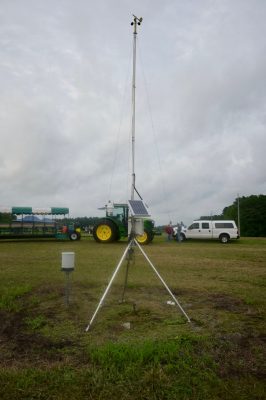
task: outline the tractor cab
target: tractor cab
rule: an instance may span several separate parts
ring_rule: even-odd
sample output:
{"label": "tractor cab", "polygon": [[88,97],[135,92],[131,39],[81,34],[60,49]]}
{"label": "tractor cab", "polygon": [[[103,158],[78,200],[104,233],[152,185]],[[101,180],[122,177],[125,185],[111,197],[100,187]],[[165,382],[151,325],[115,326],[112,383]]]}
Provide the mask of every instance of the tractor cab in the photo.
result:
{"label": "tractor cab", "polygon": [[112,219],[114,219],[125,226],[126,227],[127,226],[128,218],[128,205],[126,204],[121,204],[113,203],[109,201],[105,208],[106,208],[106,217],[108,217]]}

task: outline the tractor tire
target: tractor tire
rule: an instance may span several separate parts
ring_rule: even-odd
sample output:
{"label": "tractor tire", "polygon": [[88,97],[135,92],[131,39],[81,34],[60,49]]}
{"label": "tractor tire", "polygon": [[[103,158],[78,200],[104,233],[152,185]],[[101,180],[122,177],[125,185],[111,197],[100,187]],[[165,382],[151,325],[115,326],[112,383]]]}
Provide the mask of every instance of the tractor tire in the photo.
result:
{"label": "tractor tire", "polygon": [[136,239],[137,241],[140,245],[144,245],[148,244],[153,240],[153,236],[148,230],[144,229],[144,234],[142,235],[136,235]]}
{"label": "tractor tire", "polygon": [[75,241],[80,240],[80,234],[76,232],[71,232],[69,236],[70,240]]}
{"label": "tractor tire", "polygon": [[100,243],[110,243],[118,240],[118,231],[116,226],[113,222],[108,220],[98,222],[93,229],[93,236],[95,240],[96,241]]}

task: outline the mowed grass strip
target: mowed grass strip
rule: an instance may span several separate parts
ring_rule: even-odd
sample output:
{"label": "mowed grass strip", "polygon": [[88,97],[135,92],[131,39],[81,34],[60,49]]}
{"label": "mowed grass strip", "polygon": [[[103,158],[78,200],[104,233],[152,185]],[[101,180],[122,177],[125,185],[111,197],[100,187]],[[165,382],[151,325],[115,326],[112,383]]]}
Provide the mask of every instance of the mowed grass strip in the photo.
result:
{"label": "mowed grass strip", "polygon": [[[265,287],[266,239],[245,239],[225,245],[215,242],[165,242],[164,238],[155,238],[154,243],[144,248],[147,254],[191,318],[192,324],[188,323],[178,308],[167,304],[171,298],[142,255],[136,249],[135,261],[130,267],[124,303],[120,304],[125,279],[125,264],[121,269],[89,332],[84,331],[126,246],[126,242],[104,245],[98,244],[89,238],[78,242],[36,241],[24,241],[0,242],[0,323],[1,379],[0,398],[35,399],[115,399],[119,397],[125,399],[262,399],[264,394],[265,326]],[[60,271],[62,251],[74,251],[76,256],[76,267],[71,277],[70,305],[65,305],[65,275]]]}

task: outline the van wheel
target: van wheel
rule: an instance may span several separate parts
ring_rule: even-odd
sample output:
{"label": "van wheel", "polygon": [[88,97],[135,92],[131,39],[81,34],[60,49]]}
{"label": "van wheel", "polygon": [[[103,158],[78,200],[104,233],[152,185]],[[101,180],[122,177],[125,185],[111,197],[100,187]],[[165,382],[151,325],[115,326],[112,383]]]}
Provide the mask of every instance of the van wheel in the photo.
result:
{"label": "van wheel", "polygon": [[228,243],[230,238],[229,237],[227,234],[221,234],[219,238],[221,243],[226,244]]}

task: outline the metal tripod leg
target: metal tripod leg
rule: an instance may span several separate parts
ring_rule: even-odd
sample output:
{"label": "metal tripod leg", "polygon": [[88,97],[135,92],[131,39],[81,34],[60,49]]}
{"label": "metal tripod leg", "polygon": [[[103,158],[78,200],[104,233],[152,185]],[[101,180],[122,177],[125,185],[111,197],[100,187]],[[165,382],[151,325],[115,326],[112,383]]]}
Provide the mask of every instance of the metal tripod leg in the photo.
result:
{"label": "metal tripod leg", "polygon": [[[192,322],[178,301],[156,269],[144,251],[135,238],[133,238],[129,243],[124,252],[116,268],[106,289],[89,323],[89,324],[86,329],[86,333],[90,328],[90,327],[96,316],[114,280],[124,260],[127,255],[130,257],[130,255],[128,255],[129,250],[131,249],[134,243],[136,244],[147,261],[170,295],[183,314],[186,318],[188,322]],[[123,296],[124,297],[125,290],[127,282],[130,259],[128,261],[126,274],[125,281]]]}
{"label": "metal tripod leg", "polygon": [[129,243],[120,260],[115,270],[107,287],[91,319],[86,329],[86,333],[90,328],[90,327],[96,316],[107,294],[111,286],[113,281],[119,270],[127,254],[130,247],[132,246],[134,239],[132,239]]}
{"label": "metal tripod leg", "polygon": [[188,316],[178,301],[169,288],[152,263],[147,256],[142,248],[139,244],[135,238],[134,241],[136,245],[137,245],[143,255],[150,265],[157,276],[163,284],[167,290],[169,294],[170,294],[174,301],[180,309],[181,311],[188,321],[189,322],[191,322],[190,318]]}
{"label": "metal tripod leg", "polygon": [[123,291],[121,299],[121,303],[125,302],[124,301],[126,289],[127,288],[128,276],[130,264],[132,261],[134,264],[134,249],[133,247],[134,243],[132,239],[130,248],[128,250],[127,257],[127,261],[125,277]]}

